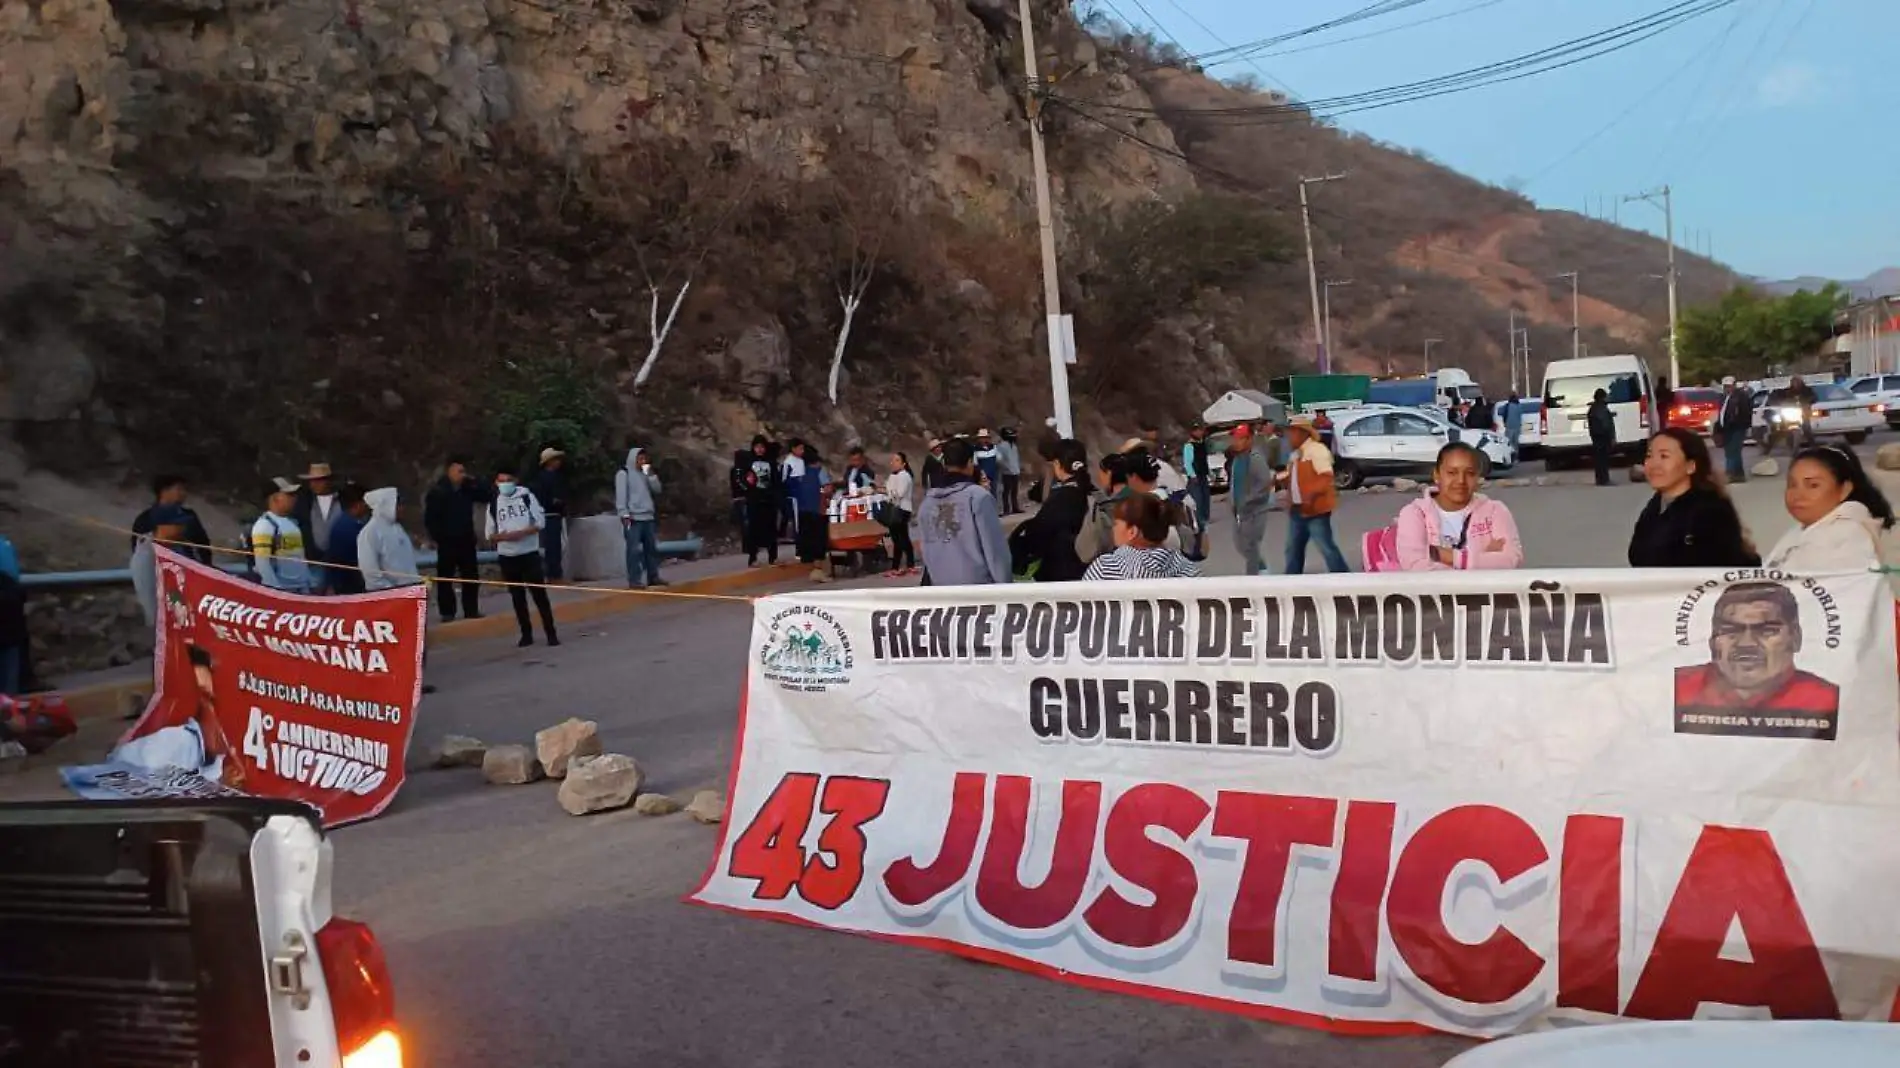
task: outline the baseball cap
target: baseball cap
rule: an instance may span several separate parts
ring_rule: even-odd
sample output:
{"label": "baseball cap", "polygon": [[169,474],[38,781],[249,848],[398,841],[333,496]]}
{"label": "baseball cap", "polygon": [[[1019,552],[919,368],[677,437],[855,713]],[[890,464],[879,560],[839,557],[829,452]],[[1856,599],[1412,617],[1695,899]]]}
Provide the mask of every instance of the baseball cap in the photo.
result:
{"label": "baseball cap", "polygon": [[1735,385],[1737,380],[1733,375],[1729,376],[1724,376],[1721,383],[1724,387]]}

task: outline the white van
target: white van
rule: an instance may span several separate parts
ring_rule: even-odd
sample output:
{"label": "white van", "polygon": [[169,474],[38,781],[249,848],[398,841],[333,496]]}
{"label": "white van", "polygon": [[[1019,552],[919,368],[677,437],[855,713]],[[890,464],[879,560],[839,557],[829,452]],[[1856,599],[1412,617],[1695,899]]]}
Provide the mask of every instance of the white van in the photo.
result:
{"label": "white van", "polygon": [[1614,451],[1617,456],[1641,459],[1653,426],[1654,382],[1647,366],[1638,356],[1628,354],[1557,361],[1548,364],[1544,374],[1541,443],[1548,469],[1555,470],[1590,453],[1591,444],[1586,414],[1597,390],[1605,390],[1615,419],[1616,435]]}

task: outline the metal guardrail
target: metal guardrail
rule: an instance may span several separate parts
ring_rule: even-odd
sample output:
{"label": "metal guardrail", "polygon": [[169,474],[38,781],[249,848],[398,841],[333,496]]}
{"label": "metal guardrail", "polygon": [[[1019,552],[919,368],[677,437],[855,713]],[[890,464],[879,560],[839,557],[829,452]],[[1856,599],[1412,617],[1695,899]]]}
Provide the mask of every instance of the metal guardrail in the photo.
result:
{"label": "metal guardrail", "polygon": [[[74,588],[131,584],[132,579],[131,568],[119,568],[84,571],[23,574],[20,582],[26,590]],[[703,550],[703,538],[695,536],[688,539],[658,542],[661,558],[676,559],[693,559]],[[421,551],[418,555],[418,567],[425,570],[434,568],[437,562],[437,553]],[[248,566],[240,563],[223,563],[215,566],[230,574],[243,574]],[[477,562],[484,565],[496,563],[497,555],[493,550],[477,553]]]}

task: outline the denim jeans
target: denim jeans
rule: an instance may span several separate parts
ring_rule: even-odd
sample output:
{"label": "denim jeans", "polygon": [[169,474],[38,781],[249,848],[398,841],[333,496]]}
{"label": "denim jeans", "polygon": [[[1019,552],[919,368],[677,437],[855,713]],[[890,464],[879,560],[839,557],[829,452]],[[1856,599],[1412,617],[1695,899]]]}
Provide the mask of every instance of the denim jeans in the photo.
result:
{"label": "denim jeans", "polygon": [[1729,431],[1724,435],[1723,450],[1727,478],[1731,482],[1745,482],[1747,478],[1747,470],[1745,465],[1743,449],[1746,442],[1745,435],[1739,431]]}
{"label": "denim jeans", "polygon": [[1189,494],[1196,508],[1198,520],[1203,530],[1211,525],[1212,518],[1211,503],[1211,488],[1206,481],[1196,478],[1189,481]]}
{"label": "denim jeans", "polygon": [[557,581],[564,578],[563,564],[564,560],[564,516],[557,513],[546,515],[546,523],[539,535],[539,543],[541,548],[546,578],[551,581]]}
{"label": "denim jeans", "polygon": [[1298,505],[1289,508],[1289,531],[1286,546],[1285,570],[1287,574],[1302,574],[1309,539],[1317,546],[1329,572],[1342,573],[1350,570],[1336,542],[1329,515],[1307,517],[1301,514]]}
{"label": "denim jeans", "polygon": [[[657,543],[657,520],[632,520],[624,529],[627,580],[630,587],[660,583],[660,556]],[[644,573],[645,582],[640,581]]]}
{"label": "denim jeans", "polygon": [[24,646],[10,646],[0,649],[0,694],[11,696],[19,696],[22,686]]}

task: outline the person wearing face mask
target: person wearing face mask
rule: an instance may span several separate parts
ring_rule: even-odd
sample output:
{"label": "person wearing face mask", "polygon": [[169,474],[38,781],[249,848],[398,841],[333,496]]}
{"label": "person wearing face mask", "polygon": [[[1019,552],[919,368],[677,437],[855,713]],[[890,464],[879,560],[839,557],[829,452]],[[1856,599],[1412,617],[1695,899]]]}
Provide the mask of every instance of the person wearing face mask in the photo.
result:
{"label": "person wearing face mask", "polygon": [[1735,508],[1714,468],[1709,448],[1701,436],[1683,428],[1668,428],[1657,433],[1649,442],[1644,465],[1645,479],[1654,492],[1636,522],[1627,553],[1630,566],[1638,568],[1757,567],[1761,561],[1745,532]]}
{"label": "person wearing face mask", "polygon": [[1870,570],[1882,566],[1887,532],[1895,525],[1895,512],[1881,491],[1873,485],[1856,454],[1841,446],[1827,445],[1807,448],[1798,453],[1789,467],[1783,501],[1789,515],[1801,525],[1783,537],[1768,554],[1765,566],[1801,574]]}
{"label": "person wearing face mask", "polygon": [[1481,463],[1478,451],[1467,443],[1455,442],[1445,445],[1438,454],[1434,471],[1434,490],[1403,508],[1397,520],[1397,555],[1404,571],[1514,569],[1523,566],[1524,552],[1519,533],[1509,509],[1500,502],[1477,493]]}
{"label": "person wearing face mask", "polygon": [[1049,489],[1039,510],[1010,534],[1009,543],[1013,572],[1040,582],[1077,581],[1084,575],[1084,565],[1077,552],[1077,539],[1089,517],[1091,490],[1087,479],[1088,463],[1084,446],[1076,439],[1062,439],[1045,444]]}
{"label": "person wearing face mask", "polygon": [[1113,510],[1113,535],[1115,548],[1093,560],[1084,575],[1085,581],[1187,578],[1200,576],[1199,567],[1165,543],[1182,519],[1175,504],[1151,493],[1135,493],[1119,501]]}
{"label": "person wearing face mask", "polygon": [[519,647],[533,645],[533,633],[527,605],[531,594],[549,647],[560,645],[553,612],[546,588],[539,538],[546,521],[543,509],[532,493],[517,482],[512,474],[504,472],[496,474],[496,492],[488,507],[485,537],[495,545],[503,580],[510,584],[508,589],[520,632]]}

